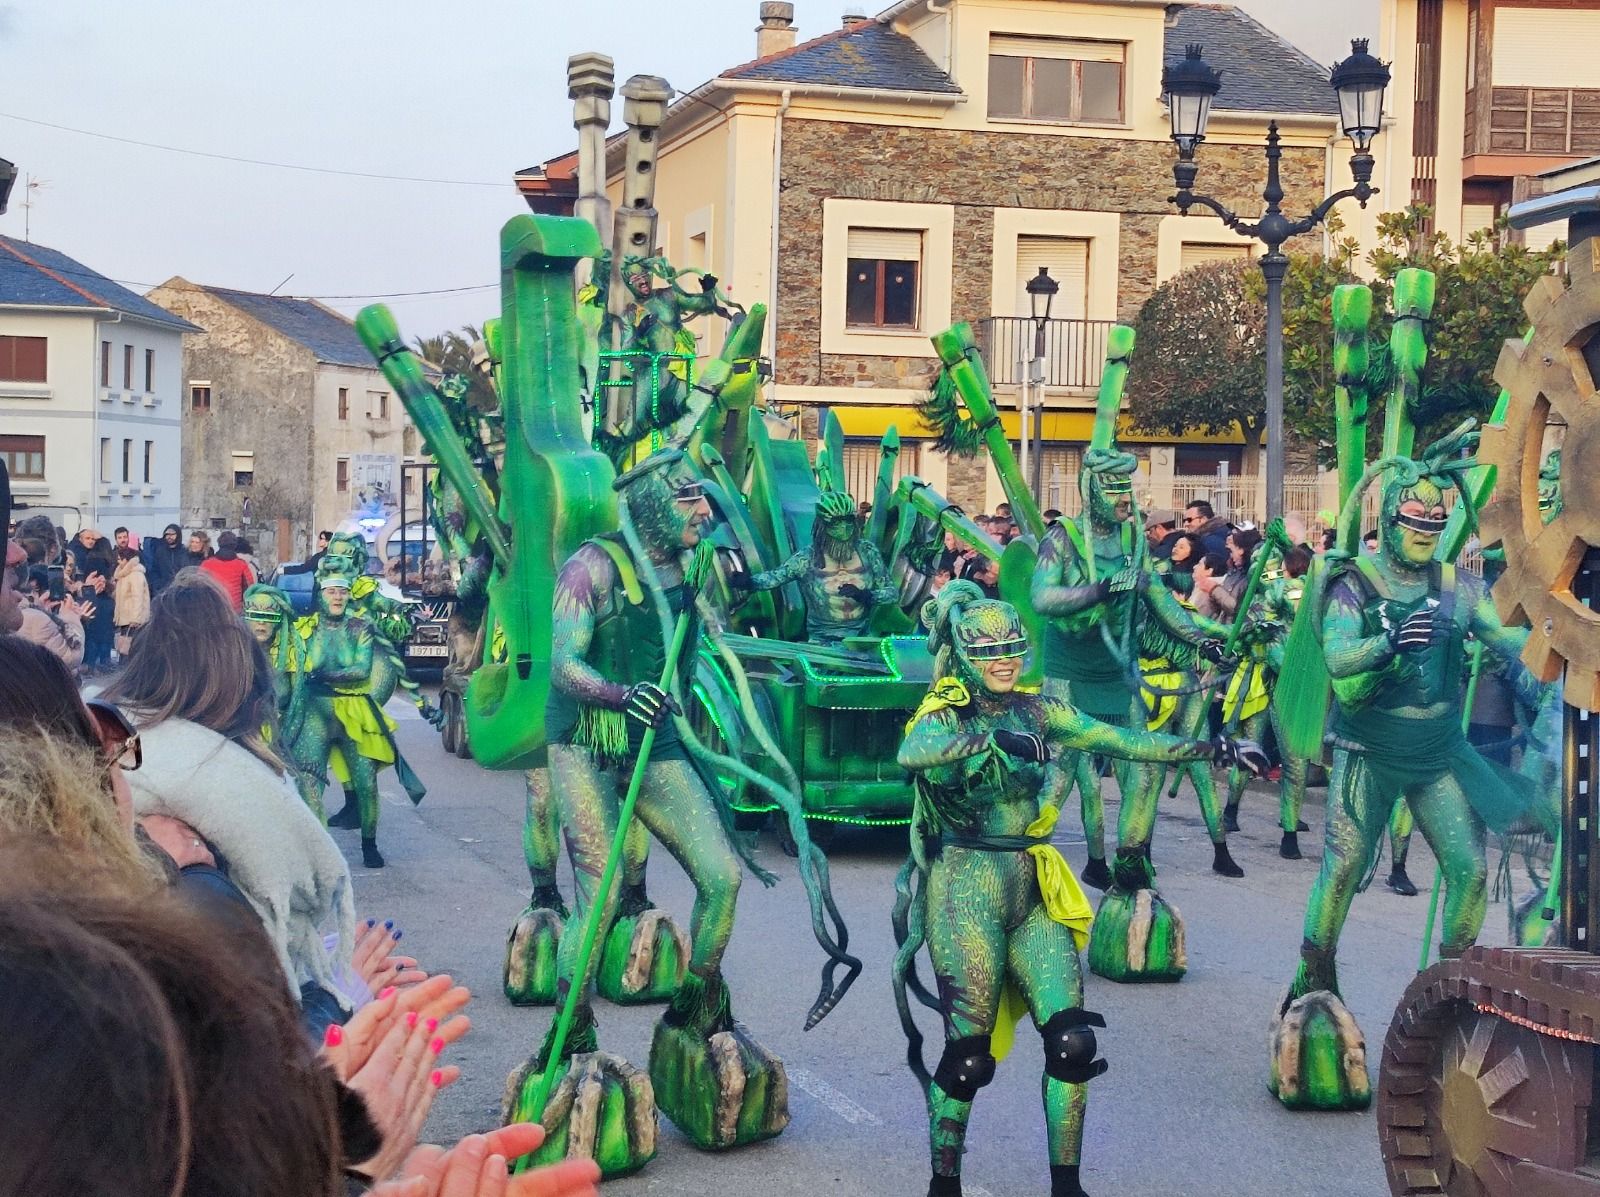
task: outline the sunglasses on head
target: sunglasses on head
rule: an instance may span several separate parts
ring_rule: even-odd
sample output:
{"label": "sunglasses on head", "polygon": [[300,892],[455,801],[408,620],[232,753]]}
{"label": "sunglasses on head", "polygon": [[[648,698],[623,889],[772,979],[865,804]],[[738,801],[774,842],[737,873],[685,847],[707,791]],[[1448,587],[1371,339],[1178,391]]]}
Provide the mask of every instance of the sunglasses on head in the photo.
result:
{"label": "sunglasses on head", "polygon": [[1427,534],[1442,533],[1447,525],[1447,518],[1400,513],[1395,516],[1394,523],[1398,526]]}
{"label": "sunglasses on head", "polygon": [[142,745],[136,728],[120,708],[108,701],[97,698],[87,699],[85,705],[93,722],[108,763],[120,766],[125,771],[137,770],[142,764]]}
{"label": "sunglasses on head", "polygon": [[688,503],[695,503],[703,500],[706,496],[704,485],[701,481],[696,480],[681,484],[674,492],[674,501]]}

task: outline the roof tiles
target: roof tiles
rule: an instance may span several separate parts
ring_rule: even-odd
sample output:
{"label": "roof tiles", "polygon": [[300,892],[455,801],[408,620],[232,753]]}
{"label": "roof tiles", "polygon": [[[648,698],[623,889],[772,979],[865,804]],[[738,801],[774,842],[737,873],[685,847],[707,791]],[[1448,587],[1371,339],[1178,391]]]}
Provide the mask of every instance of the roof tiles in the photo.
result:
{"label": "roof tiles", "polygon": [[0,304],[115,311],[182,332],[200,332],[199,328],[57,250],[0,235]]}

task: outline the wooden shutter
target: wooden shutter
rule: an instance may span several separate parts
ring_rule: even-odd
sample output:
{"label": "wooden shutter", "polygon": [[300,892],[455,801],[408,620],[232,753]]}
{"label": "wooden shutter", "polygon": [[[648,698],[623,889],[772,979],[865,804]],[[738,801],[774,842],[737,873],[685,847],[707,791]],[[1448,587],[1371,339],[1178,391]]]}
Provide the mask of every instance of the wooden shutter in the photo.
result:
{"label": "wooden shutter", "polygon": [[1600,10],[1582,9],[1495,8],[1492,59],[1492,81],[1494,85],[1546,88],[1594,88],[1597,79],[1596,48],[1600,43]]}
{"label": "wooden shutter", "polygon": [[1461,212],[1461,237],[1463,241],[1472,233],[1482,230],[1492,230],[1496,219],[1496,209],[1494,204],[1463,204]]}
{"label": "wooden shutter", "polygon": [[1125,43],[1002,35],[991,35],[989,52],[993,55],[1123,63],[1125,58]]}
{"label": "wooden shutter", "polygon": [[1250,255],[1250,246],[1241,244],[1209,243],[1198,243],[1184,242],[1181,247],[1180,270],[1186,270],[1192,267],[1215,262],[1248,259]]}
{"label": "wooden shutter", "polygon": [[1050,277],[1060,285],[1051,307],[1051,318],[1084,320],[1087,312],[1087,294],[1088,240],[1054,237],[1020,236],[1017,241],[1016,316],[1031,316],[1030,298],[1025,288],[1028,281],[1037,275],[1041,267],[1047,267]]}
{"label": "wooden shutter", "polygon": [[851,227],[847,233],[847,258],[856,259],[921,262],[922,230],[905,230],[862,228]]}

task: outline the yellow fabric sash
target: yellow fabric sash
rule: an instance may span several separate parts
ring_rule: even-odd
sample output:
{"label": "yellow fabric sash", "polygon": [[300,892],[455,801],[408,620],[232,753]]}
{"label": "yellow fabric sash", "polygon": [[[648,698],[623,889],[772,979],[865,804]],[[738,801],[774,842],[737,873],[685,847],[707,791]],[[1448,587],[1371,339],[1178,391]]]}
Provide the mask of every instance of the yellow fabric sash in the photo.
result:
{"label": "yellow fabric sash", "polygon": [[957,679],[949,675],[934,682],[907,724],[905,729],[908,734],[914,725],[926,715],[950,708],[966,706],[970,701],[970,695],[965,686]]}
{"label": "yellow fabric sash", "polygon": [[[1236,670],[1230,679],[1223,701],[1223,715],[1225,720],[1231,721],[1235,719],[1234,711],[1240,702],[1240,695],[1243,690],[1243,708],[1237,722],[1248,720],[1266,709],[1271,698],[1265,682],[1265,665],[1261,662],[1253,662],[1245,669]],[[1248,684],[1245,680],[1248,673]]]}
{"label": "yellow fabric sash", "polygon": [[1183,677],[1165,657],[1157,658],[1140,658],[1140,669],[1144,686],[1140,691],[1147,714],[1147,729],[1153,731],[1161,729],[1171,718],[1178,706],[1177,694],[1171,693],[1157,694],[1154,690],[1175,691],[1182,685]]}
{"label": "yellow fabric sash", "polygon": [[[1079,952],[1087,946],[1094,915],[1093,908],[1066,859],[1053,844],[1040,844],[1026,850],[1034,858],[1038,883],[1045,908],[1050,917],[1068,928]],[[1013,981],[1008,979],[1003,987],[997,1011],[996,1025],[991,1037],[991,1051],[997,1060],[1004,1059],[1014,1042],[1016,1025],[1029,1011],[1025,1000]],[[1038,838],[1051,836],[1059,816],[1058,808],[1048,803],[1041,806],[1040,815],[1026,828],[1025,835]]]}

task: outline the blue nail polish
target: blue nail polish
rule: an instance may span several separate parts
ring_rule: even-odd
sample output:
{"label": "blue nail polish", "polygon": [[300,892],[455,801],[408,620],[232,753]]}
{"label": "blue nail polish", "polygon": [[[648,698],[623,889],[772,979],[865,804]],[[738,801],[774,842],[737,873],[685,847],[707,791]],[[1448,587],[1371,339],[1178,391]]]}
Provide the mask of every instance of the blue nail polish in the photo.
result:
{"label": "blue nail polish", "polygon": [[389,930],[392,930],[394,926],[393,920],[386,920],[384,924],[385,928]]}
{"label": "blue nail polish", "polygon": [[393,940],[398,941],[403,937],[403,931],[398,929],[393,932]]}
{"label": "blue nail polish", "polygon": [[370,918],[366,920],[366,925],[368,929],[375,927],[377,920],[374,918]]}

